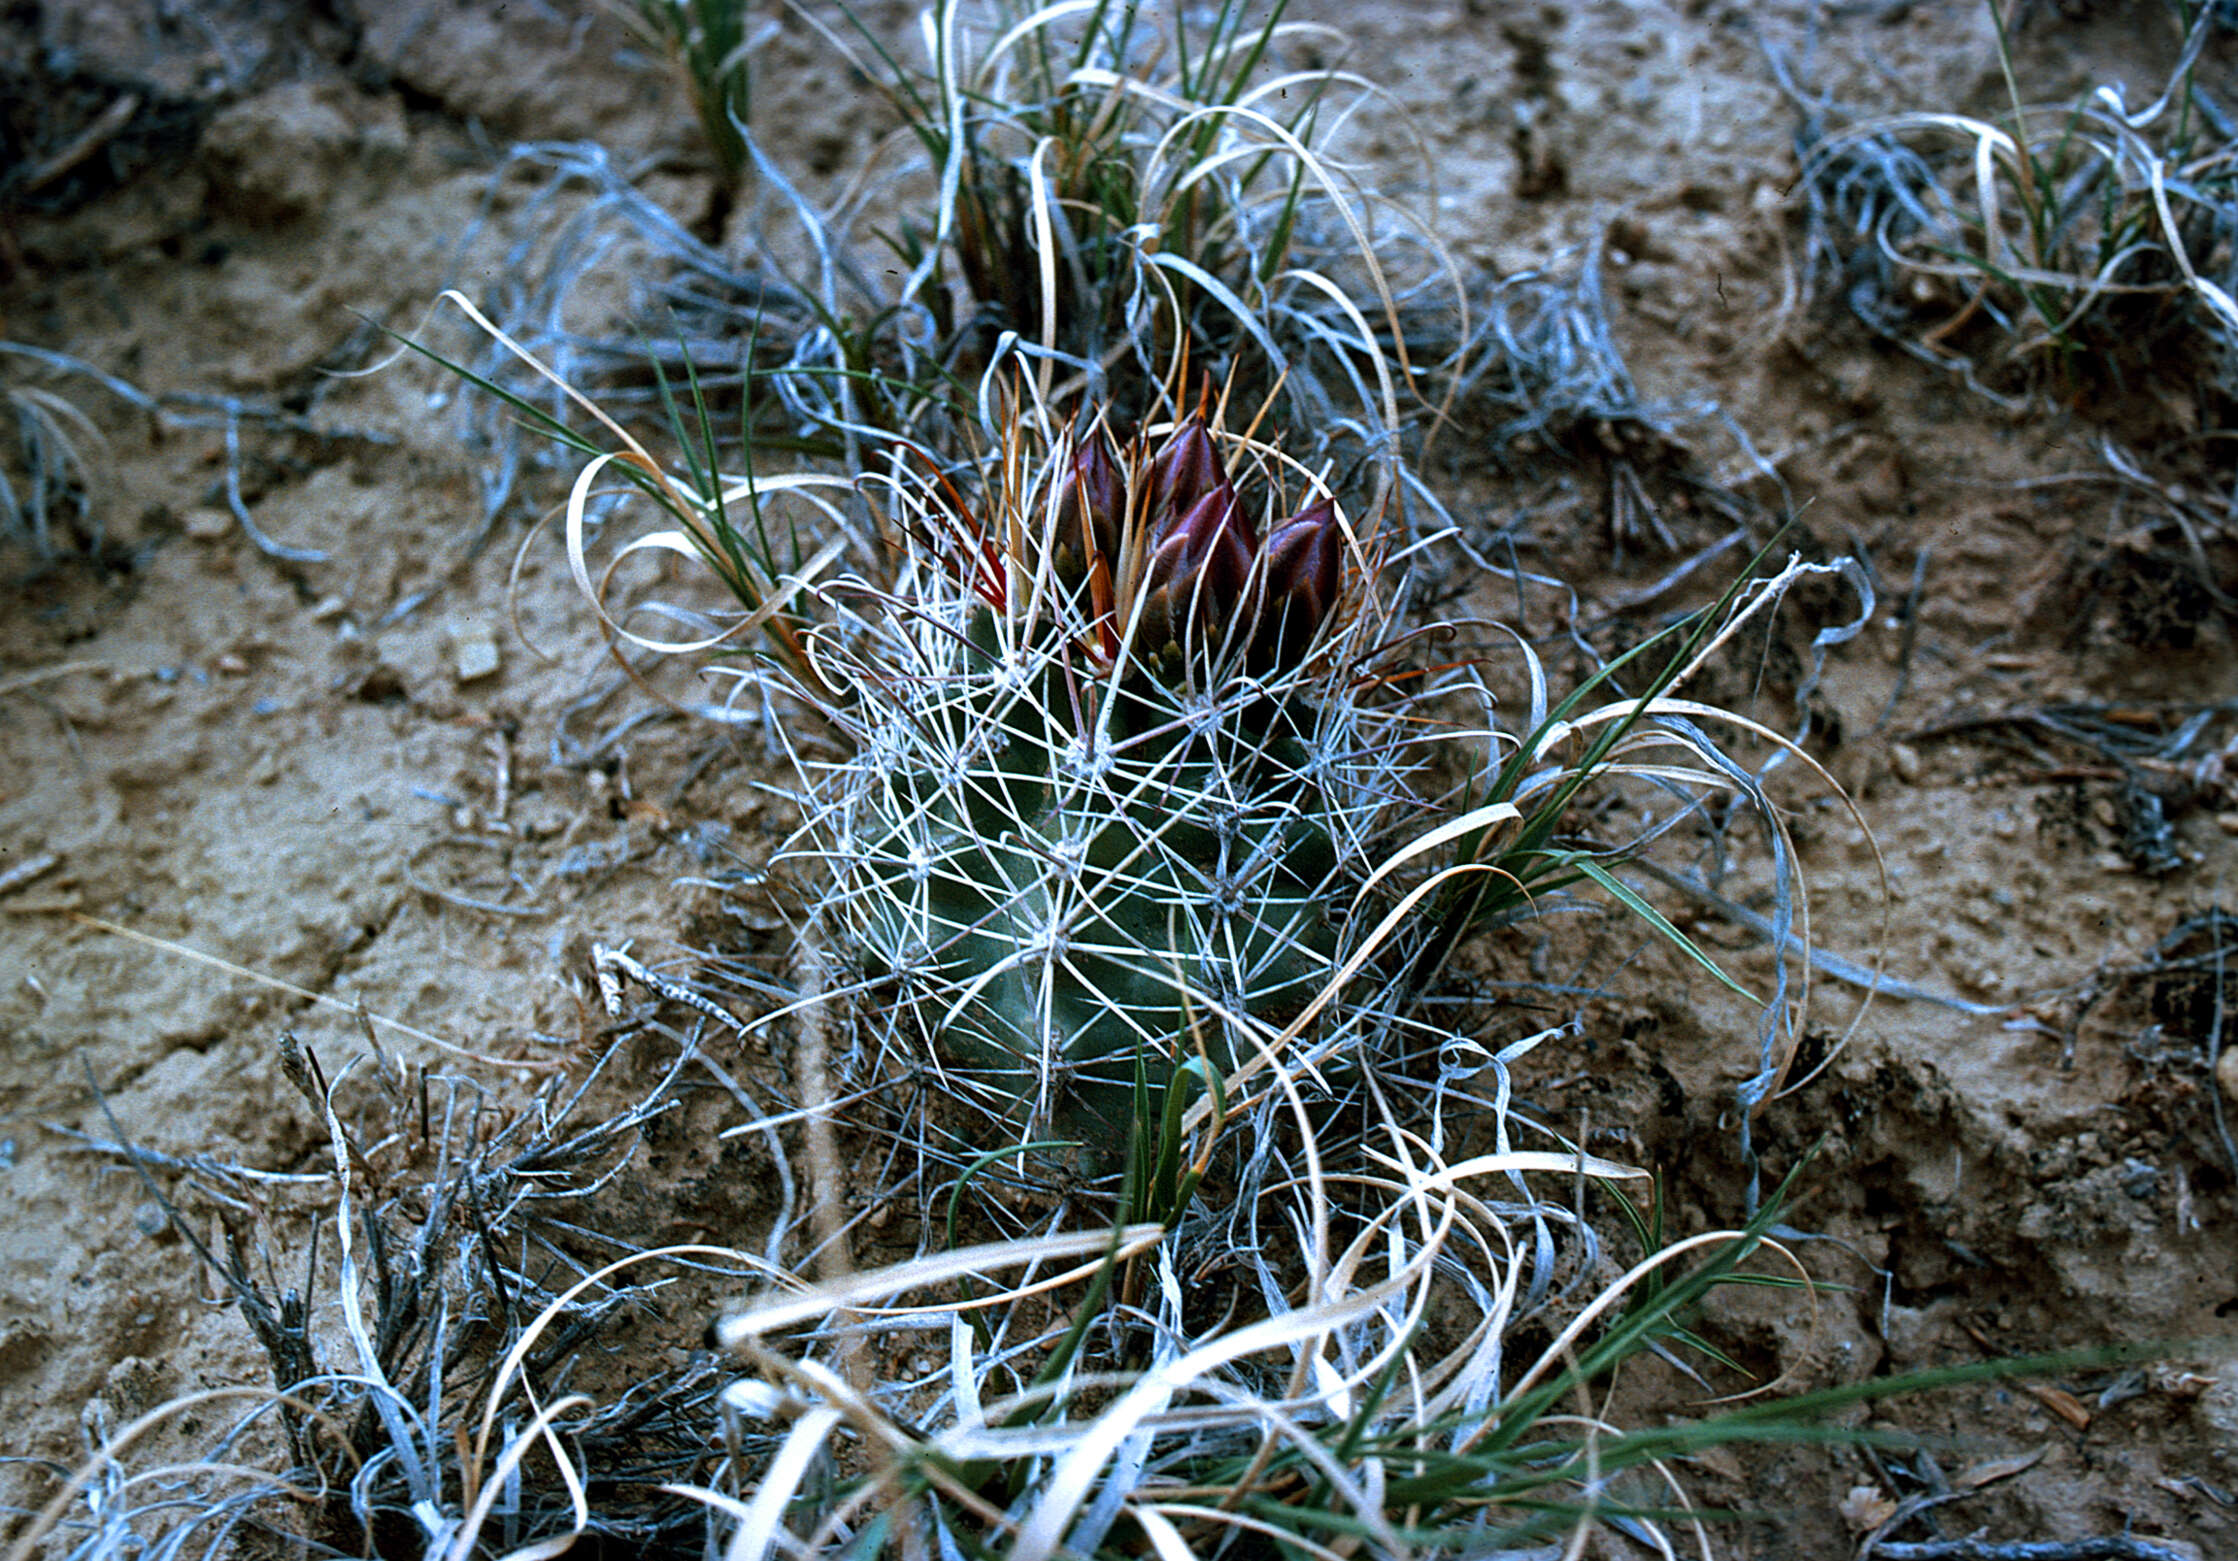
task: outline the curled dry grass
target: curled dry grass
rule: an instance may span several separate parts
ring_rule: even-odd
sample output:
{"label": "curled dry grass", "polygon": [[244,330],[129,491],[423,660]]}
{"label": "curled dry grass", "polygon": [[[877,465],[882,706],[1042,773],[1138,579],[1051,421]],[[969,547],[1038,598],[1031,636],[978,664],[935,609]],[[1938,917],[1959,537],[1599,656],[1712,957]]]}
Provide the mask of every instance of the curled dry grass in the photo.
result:
{"label": "curled dry grass", "polygon": [[2230,404],[2238,318],[2238,143],[2229,124],[2192,86],[2192,72],[2216,22],[2213,7],[2194,7],[2181,52],[2164,89],[2136,110],[2110,85],[2072,104],[2027,104],[2012,76],[2002,10],[1997,10],[2011,108],[1995,120],[1951,112],[1916,112],[1829,125],[1830,108],[1786,84],[1807,113],[1800,186],[1811,220],[1805,291],[1838,294],[1866,324],[1917,357],[1956,373],[1985,396],[2016,407],[2035,393],[2072,397],[2147,383],[2178,362]]}
{"label": "curled dry grass", "polygon": [[[0,541],[25,545],[41,565],[70,555],[100,557],[107,546],[105,503],[114,500],[113,454],[108,438],[79,402],[44,383],[0,383],[0,400],[14,426],[13,459],[0,467]],[[249,540],[266,556],[285,562],[320,562],[326,554],[275,540],[263,531],[243,498],[243,426],[280,429],[324,438],[383,443],[391,436],[326,425],[299,413],[236,397],[193,392],[150,392],[77,356],[26,343],[0,340],[0,361],[26,378],[84,381],[161,428],[196,428],[220,431],[225,456],[220,497]]]}
{"label": "curled dry grass", "polygon": [[[1563,1532],[1592,1513],[1652,1524],[1679,1500],[1619,1477],[1646,1454],[1607,1427],[1546,1417],[1621,1354],[1673,1336],[1660,1259],[1613,1284],[1577,1179],[1637,1180],[1637,1170],[1590,1160],[1516,1101],[1509,1069],[1552,1031],[1495,1052],[1430,1020],[1418,1000],[1462,941],[1579,889],[1598,891],[1714,971],[1622,872],[1704,797],[1734,791],[1762,814],[1778,866],[1780,936],[1793,939],[1800,912],[1775,809],[1705,732],[1722,721],[1778,745],[1776,735],[1683,698],[1682,682],[1797,575],[1783,570],[1558,699],[1530,646],[1514,649],[1532,696],[1518,719],[1502,721],[1478,663],[1427,660],[1407,607],[1407,545],[1348,517],[1342,601],[1300,661],[1269,676],[1208,659],[1175,694],[1243,773],[1271,757],[1244,715],[1272,700],[1315,711],[1307,763],[1343,846],[1309,897],[1343,909],[1337,943],[1314,949],[1314,995],[1271,1016],[1178,974],[1182,1000],[1221,1041],[1141,1075],[1126,1156],[1069,1170],[1008,1106],[1019,1087],[976,1084],[940,1035],[995,971],[920,992],[877,959],[859,908],[910,894],[864,816],[909,773],[952,774],[998,815],[985,828],[1008,839],[1037,829],[983,755],[1053,742],[1107,677],[1120,686],[1140,618],[1123,619],[1117,654],[1092,655],[1099,604],[1057,566],[1076,433],[1033,400],[1030,359],[980,455],[941,463],[906,445],[854,484],[810,472],[724,475],[703,452],[668,470],[626,435],[587,461],[568,514],[574,568],[619,640],[641,651],[759,645],[760,655],[722,670],[749,711],[776,690],[797,768],[812,934],[836,964],[830,982],[804,997],[836,1032],[834,1088],[845,1130],[887,1147],[867,1175],[924,1213],[924,1256],[740,1312],[723,1329],[764,1378],[732,1395],[741,1437],[768,1437],[753,1477],[700,1487],[741,1554],[834,1553],[848,1545],[1186,1548],[1230,1527],[1290,1535],[1310,1549],[1358,1533],[1381,1555]],[[602,478],[616,471],[675,522],[622,547],[700,555],[726,580],[741,555],[753,573],[734,613],[708,616],[699,644],[655,640],[611,606],[584,522]],[[1233,464],[1290,496],[1334,493],[1258,421],[1220,436]],[[1676,810],[1627,841],[1577,828],[1584,799],[1631,787]],[[1155,782],[1170,816],[1218,799],[1147,761],[1135,783],[1123,761],[1101,795],[1116,815]],[[1783,985],[1768,1001],[1753,1107],[1783,1081],[1793,1008]],[[1561,1349],[1515,1369],[1507,1341],[1530,1318],[1553,1318]],[[1148,538],[1123,540],[1113,573],[1137,570]],[[889,1365],[926,1354],[949,1364],[931,1373]],[[1589,1336],[1580,1376],[1562,1363]],[[1636,1332],[1594,1325],[1638,1313]]]}
{"label": "curled dry grass", "polygon": [[[483,312],[505,336],[625,419],[690,381],[718,415],[711,430],[724,448],[808,454],[860,472],[896,437],[946,451],[989,419],[992,363],[1027,361],[1039,399],[1048,406],[1096,405],[1142,420],[1161,410],[1143,392],[1191,375],[1236,381],[1245,399],[1272,399],[1305,458],[1338,455],[1343,484],[1383,492],[1403,421],[1429,414],[1430,386],[1468,359],[1470,298],[1425,226],[1358,176],[1342,151],[1356,121],[1398,113],[1369,81],[1335,66],[1281,64],[1290,52],[1341,53],[1342,39],[1323,27],[1248,19],[1233,3],[1176,22],[1150,7],[1111,3],[977,9],[949,2],[926,13],[916,47],[894,48],[845,10],[801,14],[888,99],[899,125],[829,201],[815,200],[764,150],[744,118],[731,119],[750,167],[728,245],[687,231],[596,146],[516,147],[497,177],[534,179]],[[492,512],[513,494],[523,451],[499,401],[466,400],[464,436],[491,451],[485,498]],[[584,285],[623,254],[638,279],[624,331],[590,324]],[[565,400],[494,345],[461,365],[565,421]],[[1414,361],[1409,336],[1433,318],[1435,363]]]}
{"label": "curled dry grass", "polygon": [[[1732,985],[1628,880],[1625,867],[1714,800],[1737,797],[1771,842],[1781,940],[1802,920],[1790,853],[1761,780],[1709,736],[1720,725],[1781,748],[1777,734],[1684,698],[1685,679],[1795,574],[1756,582],[1560,693],[1534,647],[1492,624],[1416,623],[1399,435],[1421,388],[1404,321],[1452,271],[1326,148],[1374,88],[1338,70],[1259,74],[1295,27],[1245,27],[1233,6],[1165,52],[1131,8],[1085,0],[970,29],[954,4],[927,16],[923,71],[834,33],[893,94],[906,128],[835,211],[815,210],[741,131],[763,195],[805,234],[813,274],[792,278],[690,238],[582,149],[524,149],[592,189],[531,291],[476,319],[492,345],[467,376],[582,458],[565,516],[572,569],[619,646],[650,655],[729,653],[730,709],[780,713],[807,822],[805,932],[833,966],[745,1029],[800,1023],[820,1037],[770,1109],[689,1046],[643,1103],[565,1129],[586,1088],[553,1085],[502,1147],[418,1129],[422,1182],[409,1200],[378,1171],[397,1134],[363,1143],[314,1085],[334,1156],[336,1267],[301,1290],[329,1295],[349,1364],[321,1366],[302,1302],[266,1297],[236,1254],[205,1254],[267,1337],[281,1392],[348,1424],[348,1470],[308,1449],[257,1497],[299,1498],[424,1553],[549,1557],[585,1533],[675,1543],[687,1497],[727,1529],[727,1554],[1195,1554],[1230,1537],[1318,1554],[1420,1555],[1579,1538],[1594,1523],[1700,1539],[1674,1460],[1707,1440],[1796,1435],[1821,1402],[1736,1412],[1714,1429],[1623,1433],[1593,1410],[1609,1371],[1644,1348],[1685,1348],[1684,1310],[1763,1248],[1777,1200],[1750,1226],[1669,1245],[1618,1189],[1646,1175],[1587,1154],[1519,1100],[1514,1068],[1559,1029],[1495,1047],[1441,1025],[1423,1000],[1466,940],[1589,893]],[[1067,1082],[1046,997],[1037,1072],[990,1090],[947,1032],[1026,946],[913,988],[864,933],[897,901],[950,948],[987,933],[932,913],[868,813],[929,777],[978,802],[971,864],[1006,864],[1039,824],[997,754],[1086,744],[1122,695],[1157,715],[1081,792],[1138,840],[1098,873],[1106,896],[1168,895],[1166,927],[1127,930],[1120,954],[1163,980],[1187,1022],[1135,1050],[1116,1154],[1065,1161],[1047,1140]],[[1083,442],[1107,427],[1141,450],[1180,439],[1207,377],[1225,386],[1209,434],[1265,515],[1325,503],[1344,541],[1333,604],[1298,651],[1270,667],[1204,644],[1146,675],[1151,476],[1137,464],[1105,576],[1066,569],[1065,491]],[[635,1247],[600,1265],[536,1212],[558,1189],[588,1203],[691,1062],[729,1085],[788,1191],[760,1253]],[[618,1311],[651,1299],[640,1266],[688,1260],[758,1288],[718,1331],[755,1373],[713,1412],[706,1363],[606,1404],[570,1390],[567,1365]],[[708,330],[657,364],[641,398],[670,428],[663,455],[582,387],[607,349],[569,334],[565,297],[619,233],[669,258]],[[1206,915],[1177,860],[1152,874],[1169,818],[1235,813],[1270,842],[1307,817],[1323,860],[1295,886]],[[1578,331],[1587,291],[1513,289],[1493,337],[1554,367],[1488,395],[1521,422],[1555,390],[1629,395],[1603,328]],[[920,1212],[915,1257],[855,1272],[840,1208],[839,1133],[886,1148],[867,1173]],[[731,604],[620,603],[617,570],[647,552],[704,562]],[[916,180],[938,191],[924,219],[890,234],[902,282],[872,283],[854,237],[875,200]],[[1798,1010],[1778,965],[1743,1106],[1757,1108],[1783,1080]],[[651,1434],[673,1460],[665,1500],[601,1508],[592,1491]],[[1485,656],[1440,646],[1507,640],[1526,699],[1504,713]],[[812,1113],[813,1219],[794,1197],[786,1143]],[[1612,1211],[1638,1234],[1640,1259],[1618,1273],[1600,1226]],[[1240,993],[1256,962],[1286,967],[1275,1002]],[[829,465],[769,471],[773,437]],[[80,1520],[89,1555],[122,1549],[124,1532]],[[1472,327],[1440,361],[1465,386]],[[18,1542],[25,1554],[89,1478]]]}
{"label": "curled dry grass", "polygon": [[[633,1028],[580,1070],[554,1074],[521,1110],[501,1112],[482,1079],[405,1065],[368,1036],[369,1055],[330,1078],[313,1053],[284,1038],[278,1068],[314,1110],[332,1164],[326,1169],[275,1171],[202,1157],[177,1162],[136,1147],[119,1127],[83,1147],[129,1165],[269,1358],[273,1385],[186,1396],[113,1433],[102,1427],[94,1455],[21,1525],[8,1556],[216,1555],[242,1544],[277,1544],[314,1554],[418,1553],[464,1557],[569,1530],[652,1544],[699,1523],[690,1502],[633,1497],[592,1515],[583,1468],[641,1494],[713,1467],[706,1436],[722,1374],[707,1357],[630,1375],[620,1392],[608,1392],[601,1363],[623,1333],[660,1314],[660,1294],[680,1272],[730,1279],[773,1272],[766,1258],[707,1245],[648,1249],[606,1214],[606,1193],[629,1168],[648,1129],[676,1108],[685,1075],[713,1068],[689,1034],[635,1098],[611,1076],[655,1037]],[[238,1398],[249,1405],[189,1460],[154,1469],[131,1462],[171,1422]],[[584,1378],[601,1382],[598,1402],[570,1389]]]}

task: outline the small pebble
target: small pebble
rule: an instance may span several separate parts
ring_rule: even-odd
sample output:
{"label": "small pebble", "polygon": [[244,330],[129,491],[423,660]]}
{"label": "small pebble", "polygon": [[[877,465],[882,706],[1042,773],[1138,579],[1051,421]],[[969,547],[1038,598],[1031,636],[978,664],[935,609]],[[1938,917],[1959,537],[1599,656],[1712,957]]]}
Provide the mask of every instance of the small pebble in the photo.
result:
{"label": "small pebble", "polygon": [[142,1202],[135,1208],[132,1218],[134,1226],[142,1235],[152,1238],[159,1236],[169,1227],[169,1217],[161,1204],[152,1200]]}
{"label": "small pebble", "polygon": [[2225,1049],[2217,1063],[2216,1074],[2225,1094],[2234,1102],[2238,1102],[2238,1044]]}
{"label": "small pebble", "polygon": [[2238,836],[2238,810],[2220,812],[2215,815],[2215,823],[2226,834]]}
{"label": "small pebble", "polygon": [[497,674],[501,665],[498,645],[493,634],[483,625],[472,624],[455,627],[452,632],[455,677],[459,684],[466,684]]}
{"label": "small pebble", "polygon": [[1921,771],[1921,761],[1918,752],[1909,745],[1899,742],[1891,745],[1889,756],[1892,768],[1898,779],[1908,785],[1917,784]]}
{"label": "small pebble", "polygon": [[2004,973],[1995,967],[1984,965],[1958,975],[1960,983],[1986,1001],[1995,1002],[2003,1001],[2008,995],[2007,981]]}
{"label": "small pebble", "polygon": [[228,511],[212,507],[191,510],[183,517],[182,526],[187,536],[197,541],[208,543],[223,539],[234,527],[234,518]]}
{"label": "small pebble", "polygon": [[213,669],[222,674],[233,676],[245,676],[252,670],[248,661],[237,653],[227,652],[219,655],[212,662]]}

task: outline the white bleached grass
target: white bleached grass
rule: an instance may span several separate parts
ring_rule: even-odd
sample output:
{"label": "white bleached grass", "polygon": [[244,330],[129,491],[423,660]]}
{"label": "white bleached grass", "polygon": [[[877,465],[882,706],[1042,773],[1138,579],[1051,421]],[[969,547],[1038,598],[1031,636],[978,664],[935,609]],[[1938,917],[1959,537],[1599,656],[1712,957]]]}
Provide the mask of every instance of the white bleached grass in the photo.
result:
{"label": "white bleached grass", "polygon": [[[764,454],[791,450],[863,472],[894,437],[950,450],[988,420],[985,371],[997,355],[1027,359],[1044,404],[1103,406],[1194,374],[1247,377],[1252,398],[1270,395],[1298,453],[1377,500],[1390,480],[1399,430],[1434,394],[1408,343],[1409,323],[1434,318],[1467,342],[1470,302],[1451,263],[1408,209],[1360,179],[1341,149],[1363,115],[1404,118],[1375,85],[1337,67],[1282,68],[1290,51],[1341,52],[1342,39],[1323,27],[1247,19],[1232,2],[1169,24],[1156,8],[1114,3],[974,7],[949,1],[925,13],[916,51],[889,45],[849,12],[800,14],[886,95],[899,122],[835,196],[812,198],[738,121],[747,172],[730,242],[698,236],[648,198],[630,172],[595,145],[514,147],[491,185],[532,181],[530,198],[505,215],[506,247],[494,291],[476,300],[501,334],[621,415],[662,409],[668,392],[645,368],[722,410],[709,434],[730,451],[744,435]],[[514,495],[524,450],[505,403],[520,397],[565,420],[565,401],[492,338],[459,364],[500,395],[462,397],[463,437],[489,454],[484,506],[492,515]],[[623,297],[604,284],[619,264],[630,279]],[[1139,419],[1162,410],[1144,399],[1121,409]],[[1434,194],[1434,166],[1424,151],[1420,183]],[[672,7],[689,33],[698,5]]]}
{"label": "white bleached grass", "polygon": [[1858,318],[1907,352],[1956,374],[1985,395],[2016,408],[2039,394],[2070,395],[2083,384],[2129,385],[2177,355],[2227,397],[2238,393],[2238,136],[2193,85],[2192,70],[2216,22],[2212,6],[2196,8],[2164,90],[2136,110],[2112,84],[2070,103],[2027,103],[2014,79],[2004,14],[1995,9],[2011,108],[1995,119],[1939,110],[1838,121],[1827,103],[1806,97],[1775,57],[1784,85],[1807,115],[1799,189],[1811,220],[1802,293],[1839,293]]}
{"label": "white bleached grass", "polygon": [[[846,1438],[877,1448],[874,1471],[816,1501],[707,1499],[739,1520],[730,1554],[834,1553],[852,1543],[1092,1551],[1125,1525],[1153,1543],[1270,1523],[1311,1546],[1352,1531],[1376,1554],[1430,1553],[1472,1535],[1558,1532],[1564,1522],[1501,1508],[1523,1459],[1466,1460],[1431,1540],[1392,1509],[1393,1460],[1412,1478],[1439,1440],[1469,1442],[1515,1388],[1504,1346],[1520,1320],[1576,1305],[1603,1282],[1601,1242],[1574,1184],[1641,1174],[1581,1156],[1516,1103],[1506,1072],[1528,1045],[1492,1057],[1426,1019],[1414,1000],[1467,931],[1576,884],[1600,887],[1698,960],[1703,957],[1618,876],[1629,844],[1573,842],[1568,821],[1584,793],[1638,784],[1684,800],[1735,790],[1780,830],[1761,794],[1704,734],[1718,720],[1777,745],[1776,733],[1674,695],[1675,680],[1787,585],[1790,569],[1666,646],[1647,698],[1603,684],[1558,701],[1527,645],[1529,709],[1503,722],[1474,665],[1422,668],[1397,657],[1406,591],[1379,541],[1348,524],[1344,601],[1298,663],[1259,677],[1208,653],[1168,684],[1138,674],[1138,611],[1106,646],[1097,598],[1059,576],[1056,531],[1077,434],[1048,424],[1024,388],[980,462],[932,468],[906,450],[868,480],[893,573],[819,581],[802,641],[816,684],[786,689],[841,738],[795,749],[807,820],[793,850],[819,943],[841,962],[830,996],[855,1040],[841,1086],[913,1154],[918,1205],[1011,1238],[969,1255],[975,1283],[912,1307],[889,1298],[933,1269],[876,1272],[725,1321],[722,1331],[798,1416],[771,1479],[855,1467]],[[1194,820],[1226,811],[1232,839],[1308,820],[1324,858],[1301,886],[1250,852],[1227,879],[1173,843]],[[1048,1260],[1098,1210],[1154,1226],[1113,1249],[1108,1273],[1005,1286],[994,1269]],[[1623,1437],[1594,1426],[1527,1487],[1598,1492],[1625,1461]],[[868,1385],[841,1370],[842,1342],[870,1328],[886,1357],[947,1354],[948,1372]],[[1295,474],[1265,437],[1220,436],[1245,492]],[[1133,1044],[1082,1061],[1064,985]],[[1276,1515],[1236,1507],[1263,1480],[1319,1492]],[[1769,1008],[1766,1093],[1792,1040],[1784,987]],[[821,1308],[829,1321],[806,1356],[769,1344]],[[1309,956],[1270,991],[1251,984],[1282,964],[1268,950]],[[1119,741],[1099,710],[1148,710]],[[1146,542],[1123,541],[1114,572],[1128,579]],[[1524,1397],[1556,1366],[1549,1354],[1520,1377]],[[1590,1306],[1616,1308],[1653,1263]],[[1104,1104],[1067,1116],[1086,1079]],[[1131,972],[1164,973],[1146,998]]]}
{"label": "white bleached grass", "polygon": [[[1679,627],[1562,696],[1531,646],[1515,641],[1525,708],[1503,711],[1480,652],[1442,659],[1454,636],[1497,644],[1496,625],[1414,625],[1399,435],[1424,398],[1409,331],[1452,270],[1337,158],[1332,137],[1375,95],[1345,73],[1261,71],[1295,29],[1245,27],[1230,6],[1168,57],[1131,7],[1090,2],[1010,13],[979,29],[952,3],[926,17],[921,70],[862,43],[905,128],[835,207],[818,208],[742,133],[761,200],[801,232],[802,274],[783,276],[762,240],[743,263],[688,234],[584,149],[526,150],[590,193],[541,260],[515,256],[523,290],[476,317],[492,347],[469,375],[583,457],[565,512],[570,566],[619,646],[650,655],[723,651],[742,706],[777,713],[805,822],[787,862],[821,974],[787,1016],[813,1023],[832,1074],[739,1130],[777,1143],[828,1101],[810,1139],[814,1209],[729,1266],[767,1286],[720,1329],[760,1380],[733,1390],[719,1458],[671,1482],[732,1524],[730,1554],[1174,1551],[1249,1530],[1319,1553],[1421,1554],[1659,1520],[1612,1481],[1661,1455],[1559,1408],[1628,1353],[1674,1335],[1673,1310],[1724,1275],[1716,1260],[1670,1284],[1659,1256],[1610,1283],[1601,1192],[1644,1174],[1588,1155],[1520,1101],[1512,1070],[1550,1031],[1495,1048],[1438,1024],[1424,1000],[1468,937],[1594,891],[1715,972],[1622,872],[1707,800],[1734,795],[1784,839],[1762,787],[1706,735],[1720,714],[1678,696],[1719,620]],[[600,1526],[587,1430],[611,1412],[527,1371],[541,1337],[598,1295],[587,1331],[632,1295],[499,1263],[478,1243],[510,1324],[469,1438],[424,1352],[408,1372],[354,1298],[344,1308],[378,1478],[353,1505],[447,1555],[539,1555]],[[665,452],[578,385],[610,370],[569,314],[572,289],[614,245],[649,256],[694,329],[639,396],[670,425]],[[1577,416],[1629,391],[1587,290],[1514,291],[1493,340],[1554,365],[1491,396],[1530,427],[1533,403],[1587,384]],[[864,1192],[917,1210],[915,1258],[856,1271],[849,1260],[843,1133],[890,1145]],[[700,558],[737,604],[728,615],[655,602],[663,632],[617,602],[615,567],[647,553]],[[1249,546],[1241,578],[1216,586],[1209,512],[1159,497],[1191,436],[1211,444]],[[1261,539],[1314,510],[1342,542],[1327,586],[1277,574]],[[859,225],[914,180],[938,192],[919,223],[895,228],[900,281],[872,280]],[[1105,536],[1081,519],[1089,447],[1124,473]],[[1314,601],[1305,634],[1267,637],[1260,597]],[[1765,1004],[1768,1073],[1795,1017],[1783,986]],[[1465,385],[1473,332],[1460,310],[1440,368]],[[1787,853],[1775,851],[1782,931],[1793,903]],[[771,471],[782,440],[821,467]],[[1513,1358],[1527,1324],[1557,1343]]]}

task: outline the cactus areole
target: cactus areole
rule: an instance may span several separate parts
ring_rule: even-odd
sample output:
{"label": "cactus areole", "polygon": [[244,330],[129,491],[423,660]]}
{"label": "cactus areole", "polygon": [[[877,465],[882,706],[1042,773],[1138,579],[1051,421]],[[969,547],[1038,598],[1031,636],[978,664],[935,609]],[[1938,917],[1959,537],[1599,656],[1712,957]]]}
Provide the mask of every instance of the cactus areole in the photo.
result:
{"label": "cactus areole", "polygon": [[833,869],[826,935],[860,967],[866,1017],[1018,1137],[1069,1137],[1102,1162],[1125,1147],[1142,1086],[1159,1103],[1176,1069],[1195,1056],[1225,1074],[1252,1045],[1302,1013],[1340,967],[1365,820],[1390,798],[1387,758],[1365,762],[1339,603],[1348,533],[1328,496],[1256,527],[1208,424],[1192,417],[1157,440],[1122,452],[1098,429],[1057,443],[1035,470],[1010,449],[976,515],[941,481],[898,482],[917,565],[909,584],[818,639],[818,659],[848,690],[842,714],[856,753],[813,786],[809,839]]}

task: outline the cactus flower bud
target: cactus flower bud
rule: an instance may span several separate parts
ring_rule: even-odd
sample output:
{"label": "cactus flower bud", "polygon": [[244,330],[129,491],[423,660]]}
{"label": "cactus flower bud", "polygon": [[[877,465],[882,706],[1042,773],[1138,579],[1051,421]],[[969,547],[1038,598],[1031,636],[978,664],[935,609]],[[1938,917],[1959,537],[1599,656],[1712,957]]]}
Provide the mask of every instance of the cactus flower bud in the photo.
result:
{"label": "cactus flower bud", "polygon": [[1223,477],[1217,487],[1203,493],[1177,521],[1154,520],[1142,589],[1143,603],[1136,643],[1154,661],[1170,661],[1169,646],[1185,658],[1194,657],[1204,645],[1218,643],[1199,632],[1201,628],[1215,637],[1241,604],[1251,573],[1253,548],[1235,494]]}
{"label": "cactus flower bud", "polygon": [[1249,659],[1256,671],[1281,671],[1297,665],[1335,603],[1341,580],[1343,533],[1333,500],[1324,497],[1293,516],[1272,525],[1262,548],[1251,593]]}
{"label": "cactus flower bud", "polygon": [[[1225,492],[1229,506],[1236,509],[1234,492],[1216,445],[1201,418],[1193,418],[1177,431],[1147,469],[1147,501],[1143,512],[1149,526],[1152,549],[1210,493]],[[1236,522],[1247,550],[1255,547],[1256,539],[1240,512]]]}
{"label": "cactus flower bud", "polygon": [[1110,566],[1120,552],[1127,501],[1126,480],[1098,434],[1085,437],[1072,454],[1071,471],[1060,498],[1056,526],[1055,558],[1058,578],[1068,585],[1076,585],[1087,576],[1092,559],[1101,557]]}

